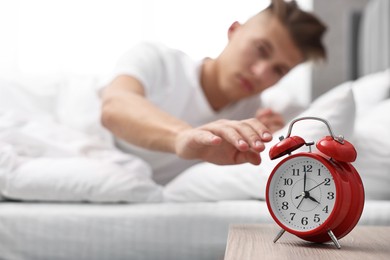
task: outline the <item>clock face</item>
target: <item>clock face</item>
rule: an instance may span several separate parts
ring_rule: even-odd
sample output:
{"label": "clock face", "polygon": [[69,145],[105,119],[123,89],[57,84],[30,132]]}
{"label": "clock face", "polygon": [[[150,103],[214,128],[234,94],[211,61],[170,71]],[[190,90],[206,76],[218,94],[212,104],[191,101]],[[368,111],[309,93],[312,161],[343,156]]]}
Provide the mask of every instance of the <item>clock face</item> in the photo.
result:
{"label": "clock face", "polygon": [[307,156],[298,156],[287,160],[276,169],[269,184],[268,197],[269,203],[273,213],[278,220],[285,226],[293,230],[300,231],[310,231],[322,225],[329,217],[334,207],[337,194],[333,178],[328,168],[318,160]]}

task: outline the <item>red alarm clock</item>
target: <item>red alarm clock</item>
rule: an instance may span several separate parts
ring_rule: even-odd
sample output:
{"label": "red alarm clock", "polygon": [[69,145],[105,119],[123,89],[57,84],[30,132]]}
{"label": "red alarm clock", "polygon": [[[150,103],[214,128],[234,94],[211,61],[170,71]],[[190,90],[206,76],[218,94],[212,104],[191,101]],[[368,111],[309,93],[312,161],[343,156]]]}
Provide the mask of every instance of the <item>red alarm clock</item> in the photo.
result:
{"label": "red alarm clock", "polygon": [[[321,243],[333,241],[337,248],[341,248],[338,240],[348,234],[358,223],[364,207],[364,188],[360,176],[351,163],[356,159],[357,154],[353,145],[341,136],[334,136],[330,125],[326,120],[315,117],[302,117],[291,122],[286,138],[280,137],[281,141],[271,148],[269,153],[271,160],[287,155],[289,155],[279,162],[273,170],[268,180],[266,190],[266,200],[268,208],[273,218],[282,229],[273,241],[276,242],[286,231],[308,241]],[[314,142],[307,143],[304,139],[298,136],[290,136],[294,124],[302,120],[317,120],[326,124],[330,134],[316,143],[317,151],[312,151],[311,146]],[[292,152],[305,145],[309,147],[308,152],[299,152],[293,155]]]}

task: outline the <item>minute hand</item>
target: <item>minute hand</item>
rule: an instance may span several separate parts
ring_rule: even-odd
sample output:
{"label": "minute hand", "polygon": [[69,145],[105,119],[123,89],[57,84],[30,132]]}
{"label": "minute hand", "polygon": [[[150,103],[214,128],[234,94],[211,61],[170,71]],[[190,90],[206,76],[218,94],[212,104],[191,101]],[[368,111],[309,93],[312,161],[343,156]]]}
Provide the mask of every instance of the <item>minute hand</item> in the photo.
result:
{"label": "minute hand", "polygon": [[312,190],[325,183],[325,181],[324,181],[319,184],[315,186],[309,190],[307,191],[310,192]]}

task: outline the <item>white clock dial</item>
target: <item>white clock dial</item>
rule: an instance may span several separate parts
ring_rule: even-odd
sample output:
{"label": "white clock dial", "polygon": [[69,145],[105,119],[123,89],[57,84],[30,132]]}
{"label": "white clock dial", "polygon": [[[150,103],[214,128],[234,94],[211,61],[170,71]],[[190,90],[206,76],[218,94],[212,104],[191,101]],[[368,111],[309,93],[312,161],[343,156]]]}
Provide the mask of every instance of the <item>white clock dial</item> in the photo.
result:
{"label": "white clock dial", "polygon": [[306,156],[301,156],[292,158],[286,161],[276,169],[269,186],[269,201],[273,212],[282,224],[293,230],[302,231],[308,231],[316,228],[322,224],[330,215],[334,207],[336,196],[336,190],[333,178],[328,169],[319,161],[313,158]]}

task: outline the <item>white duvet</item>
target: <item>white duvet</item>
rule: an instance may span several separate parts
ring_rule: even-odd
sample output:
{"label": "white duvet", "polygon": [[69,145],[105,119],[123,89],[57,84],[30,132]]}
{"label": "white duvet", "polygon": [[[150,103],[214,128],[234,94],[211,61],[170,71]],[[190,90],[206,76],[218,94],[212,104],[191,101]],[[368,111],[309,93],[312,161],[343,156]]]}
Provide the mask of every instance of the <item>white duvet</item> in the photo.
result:
{"label": "white duvet", "polygon": [[93,77],[75,77],[70,79],[39,86],[41,90],[46,86],[50,88],[42,92],[37,91],[33,93],[22,85],[0,80],[0,194],[4,197],[17,200],[62,201],[119,202],[154,202],[162,200],[162,188],[151,180],[151,168],[143,161],[128,154],[122,153],[113,146],[109,134],[98,124],[99,101],[94,88],[97,82]]}

